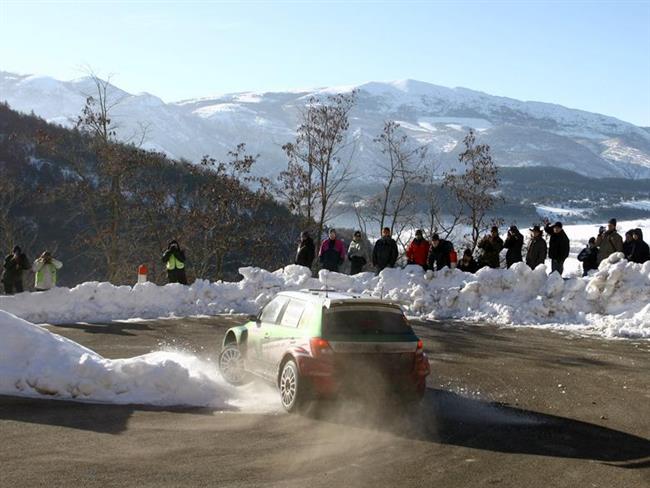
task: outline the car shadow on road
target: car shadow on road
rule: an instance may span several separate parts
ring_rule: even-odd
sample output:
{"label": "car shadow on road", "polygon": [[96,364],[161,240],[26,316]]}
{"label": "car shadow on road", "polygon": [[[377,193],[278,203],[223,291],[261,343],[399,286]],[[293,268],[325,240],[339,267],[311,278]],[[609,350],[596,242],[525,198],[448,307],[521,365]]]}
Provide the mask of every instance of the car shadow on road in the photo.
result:
{"label": "car shadow on road", "polygon": [[590,423],[466,397],[445,390],[428,389],[421,405],[411,410],[387,405],[383,402],[374,402],[379,408],[365,401],[360,408],[350,408],[329,402],[316,405],[305,414],[319,420],[388,432],[405,438],[499,452],[593,460],[631,469],[648,467],[650,460],[650,440],[627,433]]}
{"label": "car shadow on road", "polygon": [[[189,407],[161,407],[142,405],[119,405],[97,404],[45,399],[13,397],[0,395],[0,421],[8,420],[18,422],[48,425],[111,434],[120,434],[127,429],[128,422],[134,413],[141,411],[152,412],[166,412],[199,415],[214,415],[215,408]],[[225,406],[219,408],[219,411],[238,411],[236,407]]]}

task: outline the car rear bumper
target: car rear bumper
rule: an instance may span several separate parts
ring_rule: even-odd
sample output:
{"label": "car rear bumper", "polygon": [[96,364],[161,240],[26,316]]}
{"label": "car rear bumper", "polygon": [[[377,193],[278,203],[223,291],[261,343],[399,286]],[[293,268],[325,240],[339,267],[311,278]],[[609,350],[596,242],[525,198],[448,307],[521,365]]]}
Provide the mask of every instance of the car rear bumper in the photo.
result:
{"label": "car rear bumper", "polygon": [[330,357],[322,358],[315,358],[311,356],[302,356],[296,359],[302,377],[307,379],[310,383],[314,393],[319,396],[332,396],[341,392],[356,393],[373,392],[379,389],[400,393],[415,393],[422,396],[426,387],[426,378],[430,373],[430,367],[427,355],[423,353],[417,355],[407,370],[392,370],[388,368],[367,368],[361,369],[353,368],[345,369]]}

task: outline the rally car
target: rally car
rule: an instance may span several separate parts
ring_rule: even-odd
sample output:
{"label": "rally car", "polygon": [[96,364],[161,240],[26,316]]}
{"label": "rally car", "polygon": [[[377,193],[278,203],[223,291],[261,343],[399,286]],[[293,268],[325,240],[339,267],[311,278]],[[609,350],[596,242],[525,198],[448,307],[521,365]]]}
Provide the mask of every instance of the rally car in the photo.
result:
{"label": "rally car", "polygon": [[430,372],[429,360],[423,350],[423,343],[413,331],[399,305],[389,301],[321,290],[305,290],[297,292],[280,292],[266,305],[255,319],[241,326],[231,328],[226,332],[219,358],[219,367],[224,378],[231,384],[242,385],[252,375],[259,376],[278,386],[282,405],[289,412],[297,411],[315,398],[333,398],[343,393],[357,393],[372,390],[392,394],[405,403],[415,403],[423,397],[426,386],[426,377]]}

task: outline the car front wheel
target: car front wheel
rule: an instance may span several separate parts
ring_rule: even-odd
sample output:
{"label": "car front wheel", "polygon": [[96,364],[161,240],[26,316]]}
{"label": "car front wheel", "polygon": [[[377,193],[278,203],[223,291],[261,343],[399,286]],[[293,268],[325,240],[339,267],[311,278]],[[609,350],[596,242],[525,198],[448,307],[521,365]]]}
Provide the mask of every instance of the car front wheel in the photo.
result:
{"label": "car front wheel", "polygon": [[282,406],[287,412],[292,413],[297,411],[305,406],[307,398],[307,385],[299,373],[297,365],[293,359],[289,359],[284,365],[282,369],[279,382],[279,386]]}
{"label": "car front wheel", "polygon": [[221,351],[219,358],[219,368],[222,375],[227,382],[233,385],[238,386],[246,383],[246,374],[244,366],[244,360],[239,347],[235,344],[229,344]]}

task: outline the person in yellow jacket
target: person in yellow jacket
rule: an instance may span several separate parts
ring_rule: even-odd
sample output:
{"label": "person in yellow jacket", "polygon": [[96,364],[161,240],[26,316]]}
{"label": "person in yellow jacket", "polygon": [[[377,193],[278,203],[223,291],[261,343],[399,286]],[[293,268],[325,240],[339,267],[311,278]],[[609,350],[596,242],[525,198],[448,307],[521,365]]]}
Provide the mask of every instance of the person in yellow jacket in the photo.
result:
{"label": "person in yellow jacket", "polygon": [[57,278],[57,271],[62,268],[63,264],[59,261],[53,258],[49,251],[45,251],[33,263],[32,270],[35,274],[35,291],[45,291],[55,287]]}
{"label": "person in yellow jacket", "polygon": [[184,251],[180,247],[177,241],[173,240],[168,245],[167,250],[163,253],[162,261],[166,266],[169,283],[180,283],[187,286],[187,281],[185,269],[185,263],[186,259]]}

